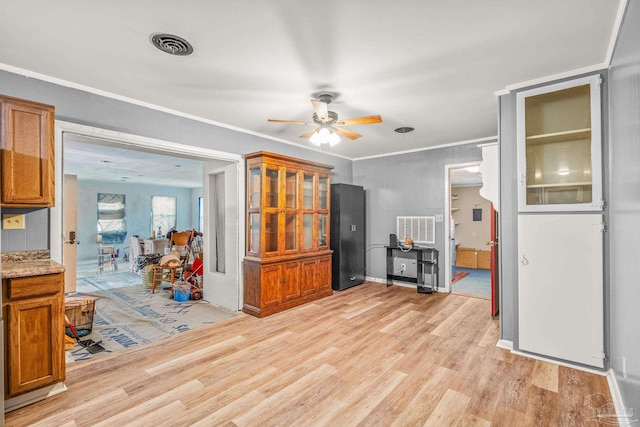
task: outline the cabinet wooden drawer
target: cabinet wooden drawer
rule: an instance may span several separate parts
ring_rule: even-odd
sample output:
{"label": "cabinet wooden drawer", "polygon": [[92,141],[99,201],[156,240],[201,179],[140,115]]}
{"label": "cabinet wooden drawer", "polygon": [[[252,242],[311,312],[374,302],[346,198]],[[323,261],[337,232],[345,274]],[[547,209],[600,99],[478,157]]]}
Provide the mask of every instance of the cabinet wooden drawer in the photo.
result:
{"label": "cabinet wooden drawer", "polygon": [[52,274],[9,279],[7,281],[7,297],[10,299],[17,299],[41,296],[50,295],[62,292],[64,282],[62,273]]}

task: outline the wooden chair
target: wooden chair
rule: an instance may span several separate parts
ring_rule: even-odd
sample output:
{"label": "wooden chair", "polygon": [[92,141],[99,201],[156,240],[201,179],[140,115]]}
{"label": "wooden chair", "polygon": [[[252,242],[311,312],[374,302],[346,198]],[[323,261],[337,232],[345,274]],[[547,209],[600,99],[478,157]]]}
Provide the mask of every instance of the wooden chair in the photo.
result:
{"label": "wooden chair", "polygon": [[155,293],[156,286],[166,282],[170,283],[171,296],[173,293],[173,286],[177,276],[180,281],[185,268],[189,261],[190,245],[193,238],[194,230],[172,233],[169,244],[170,254],[177,252],[179,260],[179,265],[173,266],[168,266],[156,265],[153,269],[153,274],[152,293]]}
{"label": "wooden chair", "polygon": [[114,257],[115,254],[113,246],[104,246],[100,244],[97,249],[98,256],[98,260],[97,273],[103,273],[105,267],[110,267],[112,273],[117,270],[117,261]]}

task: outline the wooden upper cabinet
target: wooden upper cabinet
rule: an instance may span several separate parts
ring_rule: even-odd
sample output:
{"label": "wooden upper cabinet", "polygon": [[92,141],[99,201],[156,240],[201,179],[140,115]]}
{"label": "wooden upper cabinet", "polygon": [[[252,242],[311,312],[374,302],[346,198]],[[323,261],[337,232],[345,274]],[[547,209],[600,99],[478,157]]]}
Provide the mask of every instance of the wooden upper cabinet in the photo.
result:
{"label": "wooden upper cabinet", "polygon": [[29,101],[4,96],[0,95],[0,138],[2,173],[1,205],[5,207],[54,207],[54,107]]}

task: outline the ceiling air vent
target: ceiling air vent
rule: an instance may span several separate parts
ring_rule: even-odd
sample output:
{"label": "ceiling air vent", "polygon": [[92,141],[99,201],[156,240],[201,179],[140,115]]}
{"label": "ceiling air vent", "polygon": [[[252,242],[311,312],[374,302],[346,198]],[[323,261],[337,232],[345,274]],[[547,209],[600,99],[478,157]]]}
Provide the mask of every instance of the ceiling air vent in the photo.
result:
{"label": "ceiling air vent", "polygon": [[161,33],[156,33],[151,36],[151,41],[153,45],[164,52],[178,56],[185,56],[189,55],[193,52],[193,48],[189,42],[182,38],[174,35]]}
{"label": "ceiling air vent", "polygon": [[400,127],[395,129],[395,132],[400,133],[402,134],[411,132],[415,130],[413,127],[410,127],[406,126],[404,127]]}

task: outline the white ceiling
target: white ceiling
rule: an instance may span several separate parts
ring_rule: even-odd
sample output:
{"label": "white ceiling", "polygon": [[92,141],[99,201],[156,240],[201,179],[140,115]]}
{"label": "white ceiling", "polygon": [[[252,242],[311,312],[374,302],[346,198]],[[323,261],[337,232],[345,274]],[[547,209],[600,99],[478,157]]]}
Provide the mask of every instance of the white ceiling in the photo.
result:
{"label": "white ceiling", "polygon": [[125,149],[116,147],[107,141],[88,138],[70,134],[65,134],[63,145],[63,169],[65,174],[76,175],[79,180],[94,180],[102,182],[116,182],[157,185],[187,188],[199,188],[203,186],[203,161],[175,155],[170,156],[138,150]]}
{"label": "white ceiling", "polygon": [[[120,0],[100,1],[74,0],[2,0],[0,7],[0,38],[5,42],[0,52],[2,68],[37,73],[312,148],[311,143],[298,137],[307,127],[266,123],[268,118],[310,121],[312,110],[309,100],[325,90],[337,95],[331,107],[342,119],[380,113],[383,124],[348,127],[364,137],[324,149],[351,159],[495,137],[497,110],[494,92],[511,85],[595,66],[606,66],[620,1],[608,0],[447,0],[359,0],[346,1],[272,0],[260,1],[184,0],[176,2],[157,0]],[[193,55],[177,58],[152,47],[149,35],[159,32],[176,34],[193,43]],[[393,132],[398,126],[414,126],[415,131],[406,135]]]}

